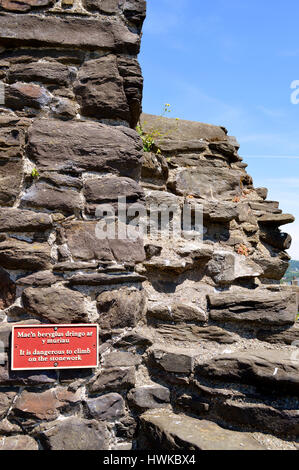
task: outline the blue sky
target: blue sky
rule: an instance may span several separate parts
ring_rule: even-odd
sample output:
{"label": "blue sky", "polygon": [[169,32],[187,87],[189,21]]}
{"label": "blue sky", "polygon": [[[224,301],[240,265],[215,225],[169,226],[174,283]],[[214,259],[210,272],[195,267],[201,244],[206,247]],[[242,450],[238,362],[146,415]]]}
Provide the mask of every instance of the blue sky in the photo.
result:
{"label": "blue sky", "polygon": [[201,0],[147,0],[148,10],[143,32],[142,48],[140,58],[145,81],[143,106],[144,112],[160,114],[165,103],[170,103],[172,108],[171,117],[175,117],[225,126],[231,135],[236,136],[241,145],[240,154],[248,164],[247,172],[253,176],[255,187],[264,186],[269,188],[269,199],[278,200],[284,212],[294,214],[297,219],[295,223],[281,228],[293,236],[293,244],[289,252],[294,259],[299,259],[299,106],[291,103],[291,83],[299,78],[299,36],[298,32],[299,2],[294,0],[217,0],[210,2]]}

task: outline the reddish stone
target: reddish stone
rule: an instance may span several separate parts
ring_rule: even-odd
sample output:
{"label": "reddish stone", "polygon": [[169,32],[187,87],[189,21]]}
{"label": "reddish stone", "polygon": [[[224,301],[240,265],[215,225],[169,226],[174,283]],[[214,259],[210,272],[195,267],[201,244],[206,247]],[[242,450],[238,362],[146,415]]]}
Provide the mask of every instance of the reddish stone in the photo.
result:
{"label": "reddish stone", "polygon": [[31,10],[32,8],[37,7],[46,6],[53,2],[51,1],[53,0],[0,0],[0,4],[3,9],[10,11],[14,11],[25,12]]}

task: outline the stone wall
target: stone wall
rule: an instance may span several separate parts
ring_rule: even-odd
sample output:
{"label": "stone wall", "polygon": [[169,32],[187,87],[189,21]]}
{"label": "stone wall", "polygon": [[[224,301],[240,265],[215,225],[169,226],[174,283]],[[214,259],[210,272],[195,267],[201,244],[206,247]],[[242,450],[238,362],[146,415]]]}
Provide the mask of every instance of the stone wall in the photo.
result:
{"label": "stone wall", "polygon": [[[0,79],[5,83],[5,102],[0,111],[0,276],[0,339],[5,348],[0,353],[0,449],[49,449],[216,448],[221,444],[226,448],[294,448],[299,426],[298,407],[299,368],[294,341],[298,340],[296,293],[278,284],[288,266],[290,237],[279,230],[279,226],[294,221],[293,216],[282,214],[276,202],[268,201],[266,188],[255,188],[238,153],[238,143],[221,127],[142,115],[140,124],[146,133],[158,129],[162,136],[153,152],[144,153],[141,139],[134,129],[140,117],[143,79],[137,59],[145,10],[144,0],[60,0],[2,0],[0,15]],[[98,369],[89,369],[18,372],[10,369],[11,326],[40,323],[98,323],[100,328],[100,365]],[[176,239],[150,234],[142,238],[99,238],[97,230],[107,203],[116,210],[110,221],[127,229],[134,216],[121,217],[117,203],[119,197],[126,198],[127,207],[137,204],[160,212],[163,204],[174,207],[171,223],[177,222],[182,205],[187,205],[194,215],[198,205],[203,207],[203,237],[192,241],[183,233]]]}

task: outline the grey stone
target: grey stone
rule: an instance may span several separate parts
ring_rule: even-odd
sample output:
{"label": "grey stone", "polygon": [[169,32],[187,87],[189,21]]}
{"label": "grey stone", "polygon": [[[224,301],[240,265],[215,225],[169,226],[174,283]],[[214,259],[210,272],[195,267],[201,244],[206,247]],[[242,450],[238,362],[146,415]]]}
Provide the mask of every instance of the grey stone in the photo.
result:
{"label": "grey stone", "polygon": [[159,408],[165,407],[170,401],[170,392],[168,388],[158,385],[145,385],[147,386],[138,387],[130,390],[127,396],[127,398],[130,404],[135,407],[139,410],[143,410]]}
{"label": "grey stone", "polygon": [[47,287],[43,288],[29,288],[25,289],[22,295],[22,298],[25,309],[36,317],[49,321],[51,323],[73,323],[88,322],[88,317],[86,308],[84,295],[76,291],[63,287]]}
{"label": "grey stone", "polygon": [[273,344],[281,344],[292,345],[296,340],[299,346],[299,324],[295,323],[292,327],[286,327],[279,329],[262,329],[257,332],[257,337],[259,340],[267,342]]}
{"label": "grey stone", "polygon": [[145,349],[149,347],[152,346],[153,342],[149,337],[145,334],[141,331],[133,331],[128,333],[115,343],[115,346],[124,349],[135,348],[140,349],[138,348]]}
{"label": "grey stone", "polygon": [[267,213],[258,218],[258,222],[261,224],[266,225],[276,226],[276,227],[287,224],[292,223],[295,221],[295,217],[293,215],[287,214],[275,214]]}
{"label": "grey stone", "polygon": [[299,414],[298,410],[288,410],[278,409],[263,403],[258,403],[238,402],[234,400],[228,400],[223,403],[216,403],[213,409],[214,412],[218,417],[226,422],[241,426],[245,426],[253,431],[260,432],[269,433],[280,436],[284,438],[293,436],[296,437],[299,431]]}
{"label": "grey stone", "polygon": [[140,418],[140,427],[137,439],[139,449],[153,450],[158,448],[162,450],[191,450],[189,451],[200,450],[266,450],[250,433],[233,431],[223,428],[212,422],[204,420],[200,420],[181,414],[176,414],[168,410],[154,410],[144,413]]}
{"label": "grey stone", "polygon": [[126,367],[135,366],[141,364],[142,360],[142,358],[138,355],[128,352],[118,351],[114,351],[104,357],[103,362],[103,366],[107,368]]}
{"label": "grey stone", "polygon": [[124,287],[117,290],[109,291],[105,291],[100,294],[97,299],[97,307],[100,315],[98,322],[102,329],[133,327],[137,325],[138,321],[141,319],[144,312],[145,304],[145,296],[142,291],[129,289],[129,288]]}
{"label": "grey stone", "polygon": [[226,139],[226,134],[222,128],[217,126],[184,120],[171,119],[153,115],[143,113],[140,120],[144,132],[151,132],[154,130],[158,130],[161,134],[162,138],[158,139],[158,144],[162,151],[168,151],[195,150],[203,147],[203,141],[222,141]]}
{"label": "grey stone", "polygon": [[104,177],[102,178],[97,178],[85,179],[84,184],[84,195],[87,201],[99,203],[105,202],[118,201],[118,198],[125,198],[131,202],[135,202],[144,197],[144,193],[141,187],[133,180],[129,178],[119,177]]}
{"label": "grey stone", "polygon": [[15,64],[10,67],[8,75],[8,79],[10,83],[18,81],[21,82],[38,82],[46,84],[52,84],[62,86],[68,86],[74,77],[74,72],[67,66],[54,61],[48,62],[44,60],[38,62],[34,62],[26,64]]}
{"label": "grey stone", "polygon": [[67,417],[62,420],[59,419],[46,424],[43,424],[37,427],[34,432],[46,450],[103,450],[107,449],[107,441],[108,437],[105,425],[95,420],[88,420],[73,416],[74,417]]}
{"label": "grey stone", "polygon": [[20,46],[37,45],[38,47],[51,45],[56,46],[74,47],[94,49],[100,48],[120,52],[126,52],[130,54],[135,54],[139,52],[140,42],[139,35],[130,31],[122,22],[108,19],[81,17],[71,17],[49,16],[45,17],[31,14],[20,14],[16,15],[7,13],[1,13],[3,28],[1,28],[0,39],[2,44],[8,44],[12,46]]}
{"label": "grey stone", "polygon": [[29,436],[25,435],[14,435],[16,436],[0,437],[0,450],[7,451],[35,451],[39,450],[39,448],[38,444],[35,439]]}
{"label": "grey stone", "polygon": [[[12,159],[10,160],[0,160],[0,206],[13,206],[16,200],[20,194],[22,189],[23,169],[23,162],[19,160]],[[15,147],[13,147],[13,151],[15,151]]]}
{"label": "grey stone", "polygon": [[48,243],[41,243],[37,242],[31,243],[10,238],[0,244],[0,262],[2,266],[8,269],[17,269],[33,271],[46,270],[52,267],[51,248]]}
{"label": "grey stone", "polygon": [[135,367],[130,367],[128,368],[104,369],[93,379],[88,383],[88,389],[91,394],[98,393],[105,391],[110,391],[127,390],[134,387],[136,382],[135,371]]}
{"label": "grey stone", "polygon": [[164,372],[179,373],[189,375],[193,371],[195,363],[196,354],[187,350],[173,347],[173,348],[162,348],[154,345],[150,351],[150,361],[153,366],[163,370]]}
{"label": "grey stone", "polygon": [[220,344],[232,344],[238,340],[235,335],[223,329],[216,326],[209,326],[201,327],[196,325],[190,324],[169,325],[165,324],[156,328],[156,331],[165,338],[172,341],[188,342],[197,344],[202,341],[213,342]]}
{"label": "grey stone", "polygon": [[124,401],[121,395],[114,393],[110,393],[101,396],[97,398],[87,399],[86,403],[88,411],[92,418],[99,420],[109,420],[107,421],[118,419],[124,415]]}
{"label": "grey stone", "polygon": [[3,419],[4,417],[7,413],[13,401],[17,394],[17,392],[12,390],[11,391],[5,390],[7,391],[0,392],[0,419]]}
{"label": "grey stone", "polygon": [[243,322],[262,325],[290,325],[295,323],[297,311],[297,301],[296,294],[291,292],[270,292],[264,289],[259,290],[253,290],[245,293],[229,292],[221,293],[208,296],[210,307],[210,316],[212,320],[224,322],[230,321],[235,322]]}
{"label": "grey stone", "polygon": [[91,221],[76,221],[71,222],[65,226],[65,234],[68,246],[74,261],[89,261],[93,259],[111,261],[114,259],[107,239],[100,239],[97,235],[97,222]]}
{"label": "grey stone", "polygon": [[262,268],[262,273],[261,277],[266,279],[277,280],[281,280],[286,272],[289,266],[289,257],[284,252],[280,252],[276,249],[274,253],[270,251],[268,256],[259,252],[253,253],[252,260]]}
{"label": "grey stone", "polygon": [[19,278],[16,282],[17,286],[36,287],[46,287],[50,286],[54,284],[60,280],[57,276],[54,275],[52,271],[39,271],[41,272],[31,274],[31,275]]}
{"label": "grey stone", "polygon": [[37,213],[33,211],[28,210],[24,210],[12,208],[0,208],[0,232],[9,231],[13,232],[40,231],[44,231],[52,227],[53,223],[50,215],[45,213]]}
{"label": "grey stone", "polygon": [[207,270],[207,274],[212,277],[215,282],[220,285],[226,285],[231,283],[238,279],[259,277],[263,272],[262,268],[252,260],[232,252],[224,251],[218,250],[220,251],[215,251],[212,260],[208,262]]}
{"label": "grey stone", "polygon": [[210,201],[203,201],[203,217],[211,222],[220,223],[226,223],[231,221],[237,218],[238,214],[238,208],[236,204],[230,203],[225,203]]}
{"label": "grey stone", "polygon": [[276,230],[260,230],[260,237],[263,241],[272,246],[281,250],[288,250],[290,247],[292,242],[292,238],[289,234],[281,232],[282,231]]}
{"label": "grey stone", "polygon": [[201,165],[192,169],[180,169],[168,180],[168,187],[177,194],[183,196],[188,196],[226,200],[232,200],[236,196],[240,196],[240,181],[241,173],[238,171],[225,168],[215,168],[207,161],[201,161]]}
{"label": "grey stone", "polygon": [[237,152],[236,147],[229,142],[213,142],[209,144],[209,147],[212,152],[216,154],[215,155],[219,154],[227,158],[228,158],[228,160],[232,162],[236,162],[239,161],[239,157]]}
{"label": "grey stone", "polygon": [[198,364],[195,371],[198,379],[205,378],[222,381],[239,382],[253,385],[259,389],[275,389],[276,393],[283,394],[287,393],[297,395],[299,387],[299,361],[292,355],[292,351],[270,350],[249,350],[217,356],[208,361]]}
{"label": "grey stone", "polygon": [[68,172],[74,174],[79,174],[84,171],[112,172],[120,175],[138,179],[141,171],[142,155],[142,143],[136,131],[120,126],[116,127],[106,125],[91,121],[83,122],[52,120],[45,119],[41,120],[37,119],[29,129],[29,137],[28,154],[31,159],[37,163],[39,172],[45,171]]}
{"label": "grey stone", "polygon": [[83,208],[83,200],[80,194],[76,191],[72,189],[61,189],[42,182],[37,182],[28,189],[21,198],[21,202],[22,206],[35,208],[36,209],[44,208],[56,212],[62,212],[68,215],[74,213],[78,215]]}
{"label": "grey stone", "polygon": [[162,185],[166,183],[168,176],[168,167],[166,159],[162,155],[151,152],[145,152],[142,168],[142,180],[156,184]]}
{"label": "grey stone", "polygon": [[88,274],[90,273],[82,274],[75,274],[68,278],[69,285],[80,285],[103,286],[115,286],[113,285],[132,283],[132,284],[144,282],[147,278],[136,273],[128,273],[120,274],[101,274],[103,273],[95,274]]}
{"label": "grey stone", "polygon": [[259,188],[255,188],[256,193],[263,199],[267,199],[268,193],[268,189],[263,187]]}
{"label": "grey stone", "polygon": [[193,304],[182,303],[176,302],[169,302],[168,305],[163,303],[157,302],[151,302],[148,307],[147,314],[148,317],[164,321],[181,322],[189,321],[198,322],[203,322],[207,321],[208,317],[207,312]]}
{"label": "grey stone", "polygon": [[85,62],[79,71],[76,82],[74,84],[74,91],[81,107],[81,111],[83,115],[95,117],[99,119],[116,119],[130,121],[130,113],[123,85],[123,81],[119,73],[118,69],[116,56],[112,55],[108,55],[97,59]]}

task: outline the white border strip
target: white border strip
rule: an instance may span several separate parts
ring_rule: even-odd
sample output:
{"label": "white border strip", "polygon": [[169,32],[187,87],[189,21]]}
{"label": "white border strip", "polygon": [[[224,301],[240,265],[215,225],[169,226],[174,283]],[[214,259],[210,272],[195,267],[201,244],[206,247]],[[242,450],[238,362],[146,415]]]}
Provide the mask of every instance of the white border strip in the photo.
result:
{"label": "white border strip", "polygon": [[[35,325],[14,325],[12,328],[11,356],[11,370],[17,371],[26,370],[55,370],[78,369],[93,369],[99,367],[99,325],[97,324],[42,324],[38,325],[34,324]],[[87,366],[81,366],[81,367],[77,365],[64,367],[56,366],[58,367],[37,367],[15,368],[13,367],[14,361],[14,332],[15,328],[32,328],[30,329],[37,328],[62,328],[60,327],[69,328],[77,328],[75,327],[85,328],[96,327],[96,343],[97,361],[97,365]]]}

